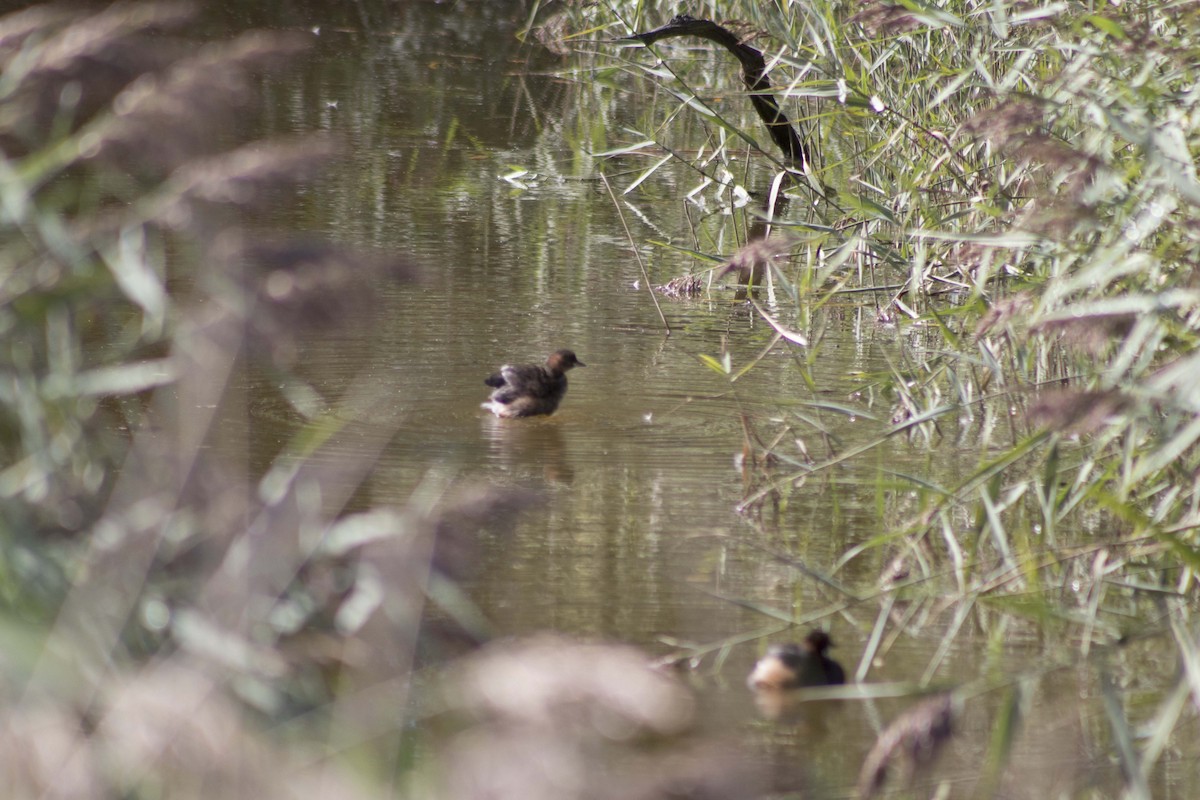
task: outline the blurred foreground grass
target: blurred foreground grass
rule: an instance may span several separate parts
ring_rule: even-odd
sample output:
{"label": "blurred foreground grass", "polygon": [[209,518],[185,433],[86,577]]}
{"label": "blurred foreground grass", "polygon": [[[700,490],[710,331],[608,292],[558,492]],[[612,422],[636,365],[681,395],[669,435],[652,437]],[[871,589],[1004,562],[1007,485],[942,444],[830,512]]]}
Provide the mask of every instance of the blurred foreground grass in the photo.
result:
{"label": "blurred foreground grass", "polygon": [[[230,41],[198,42],[187,35],[195,9],[174,3],[141,3],[86,10],[37,6],[0,18],[0,330],[0,594],[4,602],[0,663],[5,701],[0,791],[7,797],[357,797],[359,790],[326,761],[257,732],[248,709],[276,725],[317,708],[339,750],[398,728],[423,590],[432,569],[435,514],[372,512],[331,525],[324,509],[341,507],[336,486],[354,486],[389,433],[310,412],[288,464],[261,480],[222,455],[220,419],[232,377],[248,363],[276,372],[303,414],[304,385],[290,378],[297,332],[344,324],[350,314],[369,323],[379,282],[413,278],[411,266],[298,233],[265,231],[254,212],[335,155],[332,143],[316,138],[256,143],[239,123],[259,100],[260,75],[305,49],[304,36],[250,32]],[[360,445],[354,462],[316,469],[303,457],[348,440]],[[374,553],[371,575],[385,587],[365,603],[357,570],[364,549]],[[338,674],[351,698],[332,704],[327,671]],[[355,635],[365,655],[347,655],[334,631]],[[343,402],[367,405],[390,387],[378,387]]]}

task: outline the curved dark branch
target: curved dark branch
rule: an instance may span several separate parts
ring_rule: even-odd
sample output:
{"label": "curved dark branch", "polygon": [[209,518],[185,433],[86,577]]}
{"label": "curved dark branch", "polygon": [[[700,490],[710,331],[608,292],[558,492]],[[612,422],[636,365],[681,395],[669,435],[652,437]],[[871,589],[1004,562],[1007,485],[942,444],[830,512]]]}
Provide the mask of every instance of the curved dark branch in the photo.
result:
{"label": "curved dark branch", "polygon": [[648,46],[663,39],[682,36],[693,36],[709,40],[728,49],[741,62],[743,82],[750,91],[750,98],[755,110],[766,125],[771,137],[780,148],[788,160],[803,167],[811,163],[806,145],[775,99],[770,82],[766,74],[766,65],[762,52],[741,42],[736,35],[713,21],[682,15],[674,18],[665,25],[647,32],[624,37],[628,40],[637,40]]}

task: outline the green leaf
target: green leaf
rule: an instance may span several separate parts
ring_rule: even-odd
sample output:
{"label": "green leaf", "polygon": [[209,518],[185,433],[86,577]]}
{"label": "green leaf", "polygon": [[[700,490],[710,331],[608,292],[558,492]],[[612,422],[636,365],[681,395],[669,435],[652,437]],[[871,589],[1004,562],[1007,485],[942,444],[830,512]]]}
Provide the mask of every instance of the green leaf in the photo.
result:
{"label": "green leaf", "polygon": [[1098,30],[1106,35],[1124,41],[1129,39],[1121,26],[1112,19],[1095,14],[1083,16],[1083,21],[1090,24]]}
{"label": "green leaf", "polygon": [[727,377],[730,373],[730,357],[727,352],[720,361],[706,354],[699,354],[699,359],[708,367],[719,374]]}

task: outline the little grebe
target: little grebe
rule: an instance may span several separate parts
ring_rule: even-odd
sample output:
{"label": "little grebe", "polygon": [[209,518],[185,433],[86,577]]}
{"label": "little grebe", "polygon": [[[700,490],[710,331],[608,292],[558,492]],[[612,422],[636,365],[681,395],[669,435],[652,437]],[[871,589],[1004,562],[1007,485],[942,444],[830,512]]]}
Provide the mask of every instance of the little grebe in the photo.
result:
{"label": "little grebe", "polygon": [[576,366],[587,366],[570,350],[562,349],[551,354],[544,365],[533,364],[523,365],[503,365],[498,372],[486,378],[485,384],[494,388],[488,401],[481,406],[499,417],[520,417],[551,414],[556,410],[567,389],[566,372]]}
{"label": "little grebe", "polygon": [[751,689],[782,689],[841,684],[845,683],[845,674],[841,665],[826,656],[825,652],[833,643],[828,634],[819,630],[814,630],[807,635],[801,644],[791,643],[771,646],[764,657],[757,662],[747,681]]}

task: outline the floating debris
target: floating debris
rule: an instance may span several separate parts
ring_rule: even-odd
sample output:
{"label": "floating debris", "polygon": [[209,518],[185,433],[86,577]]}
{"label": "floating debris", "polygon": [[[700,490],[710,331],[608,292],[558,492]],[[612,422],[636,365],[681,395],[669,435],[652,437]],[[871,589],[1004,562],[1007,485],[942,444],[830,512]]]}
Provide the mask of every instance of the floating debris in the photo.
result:
{"label": "floating debris", "polygon": [[678,299],[694,297],[704,292],[705,288],[705,280],[697,275],[685,275],[673,279],[667,283],[655,287],[656,291],[665,296]]}

